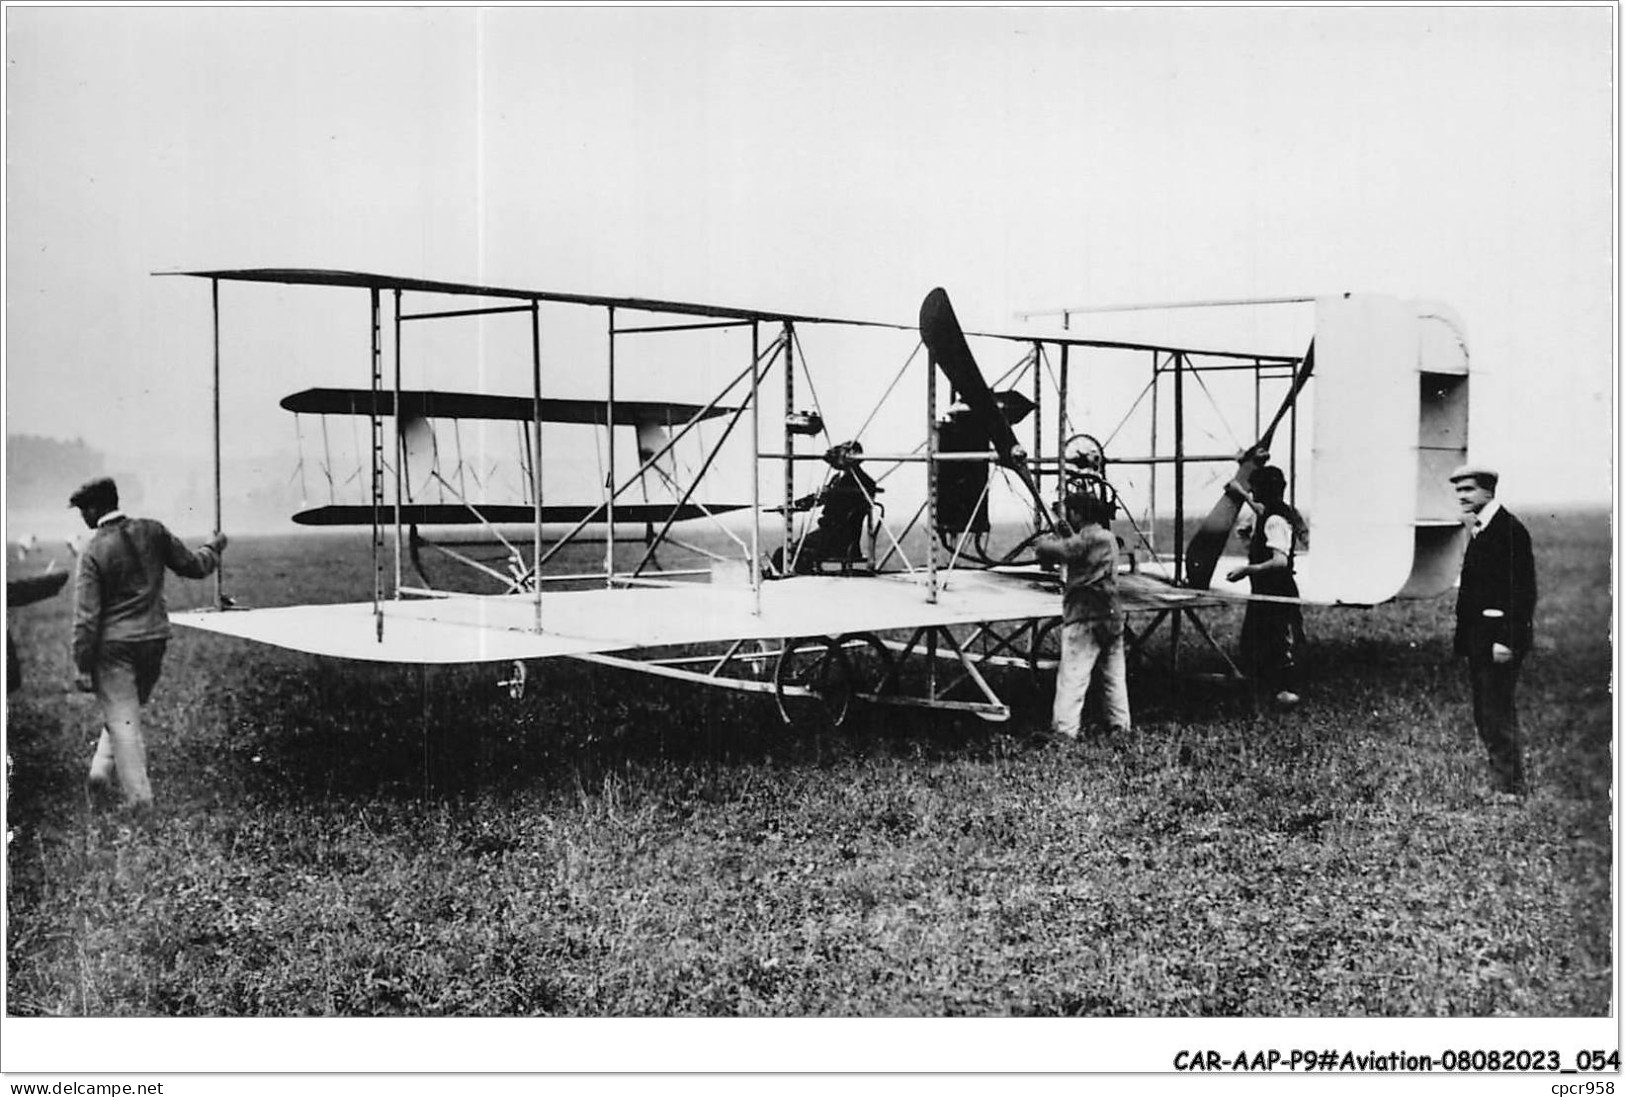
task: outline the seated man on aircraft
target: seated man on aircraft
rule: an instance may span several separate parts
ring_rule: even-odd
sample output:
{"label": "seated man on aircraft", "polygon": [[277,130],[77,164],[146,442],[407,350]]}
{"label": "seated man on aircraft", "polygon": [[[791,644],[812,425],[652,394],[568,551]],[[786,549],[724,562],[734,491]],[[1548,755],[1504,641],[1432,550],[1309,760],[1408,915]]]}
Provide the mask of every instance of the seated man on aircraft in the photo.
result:
{"label": "seated man on aircraft", "polygon": [[812,574],[824,560],[848,565],[863,559],[863,535],[875,505],[875,498],[882,490],[861,466],[863,448],[860,442],[850,441],[831,447],[823,458],[836,472],[819,491],[795,500],[791,509],[804,512],[820,504],[822,508],[816,527],[807,533],[794,557],[794,571],[798,574]]}

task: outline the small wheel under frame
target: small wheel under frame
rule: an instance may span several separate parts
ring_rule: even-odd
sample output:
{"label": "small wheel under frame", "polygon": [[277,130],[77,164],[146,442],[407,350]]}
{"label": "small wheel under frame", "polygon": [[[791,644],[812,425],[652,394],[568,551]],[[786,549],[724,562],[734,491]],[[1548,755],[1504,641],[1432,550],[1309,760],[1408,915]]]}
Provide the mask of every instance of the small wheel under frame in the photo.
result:
{"label": "small wheel under frame", "polygon": [[855,689],[854,673],[841,645],[827,637],[809,636],[789,640],[779,658],[774,673],[775,701],[785,724],[806,724],[818,722],[834,727],[840,726],[846,719]]}
{"label": "small wheel under frame", "polygon": [[812,636],[789,640],[777,662],[774,675],[775,700],[782,718],[788,724],[820,722],[833,727],[841,726],[849,714],[852,701],[859,696],[879,697],[892,690],[895,680],[895,659],[890,649],[872,633],[848,633],[834,639]]}

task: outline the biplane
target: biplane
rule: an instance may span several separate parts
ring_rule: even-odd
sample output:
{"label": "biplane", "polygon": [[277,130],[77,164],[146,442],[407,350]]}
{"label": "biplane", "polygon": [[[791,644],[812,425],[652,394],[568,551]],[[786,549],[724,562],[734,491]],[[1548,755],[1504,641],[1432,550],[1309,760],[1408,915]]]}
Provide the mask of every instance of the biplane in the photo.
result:
{"label": "biplane", "polygon": [[[1468,357],[1459,324],[1441,307],[1367,295],[1297,299],[1311,311],[1301,351],[1258,352],[1175,341],[1103,339],[1072,330],[1073,309],[1059,331],[965,332],[942,288],[930,291],[914,324],[885,323],[644,298],[595,296],[320,269],[176,271],[211,283],[216,329],[214,372],[218,406],[221,284],[313,287],[356,295],[368,314],[367,387],[304,390],[282,402],[297,415],[344,416],[368,425],[357,499],[302,510],[296,522],[370,526],[374,580],[370,600],[324,605],[213,609],[175,615],[177,624],[338,659],[424,664],[504,663],[509,691],[522,695],[530,663],[560,657],[702,685],[772,695],[786,721],[809,716],[839,724],[855,701],[1009,718],[998,672],[1054,666],[1060,588],[1030,552],[1056,501],[1074,489],[1110,495],[1129,563],[1119,582],[1138,645],[1167,621],[1176,647],[1184,623],[1222,653],[1201,615],[1250,596],[1218,579],[1239,509],[1220,485],[1267,458],[1284,467],[1314,536],[1297,561],[1304,602],[1363,606],[1440,593],[1452,584],[1465,538],[1444,473],[1466,457]],[[528,323],[510,347],[532,390],[523,396],[403,385],[406,333],[423,321],[490,323],[517,313]],[[431,423],[504,422],[519,431],[520,498],[503,504],[476,497]],[[505,555],[497,567],[442,543],[440,547],[492,584],[486,591],[435,586],[420,556],[434,529],[471,526]],[[562,446],[580,456],[582,441],[552,442],[555,431],[595,429],[598,477],[590,497],[565,503],[543,474]],[[620,386],[640,361],[639,380],[714,376],[716,390],[706,402],[623,397]],[[1242,435],[1202,449],[1202,405],[1218,406],[1220,389],[1244,405]],[[572,309],[601,317],[543,344],[543,319]],[[693,476],[673,476],[672,453],[702,438]],[[656,550],[688,555],[697,566],[668,567]],[[593,383],[577,364],[593,354],[604,366]],[[702,489],[720,478],[733,493],[716,502]],[[421,585],[404,581],[405,562],[417,565]],[[1109,376],[1128,398],[1108,400]],[[635,454],[617,436],[633,427]]]}

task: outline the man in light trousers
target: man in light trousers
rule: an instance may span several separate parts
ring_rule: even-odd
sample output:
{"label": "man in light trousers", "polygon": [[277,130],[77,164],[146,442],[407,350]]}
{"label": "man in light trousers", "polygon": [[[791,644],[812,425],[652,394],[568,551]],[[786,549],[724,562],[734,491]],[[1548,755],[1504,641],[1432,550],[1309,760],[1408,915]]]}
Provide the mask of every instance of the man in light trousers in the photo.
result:
{"label": "man in light trousers", "polygon": [[215,571],[228,538],[219,532],[196,552],[190,550],[161,523],[151,519],[129,518],[119,508],[118,489],[112,479],[101,477],[82,485],[69,500],[95,534],[77,563],[72,651],[80,689],[96,693],[105,721],[86,782],[92,797],[110,796],[115,771],[125,807],[144,813],[154,802],[146,766],[146,749],[140,713],[159,677],[170,630],[163,593],[166,570],[188,578],[201,579]]}
{"label": "man in light trousers", "polygon": [[1117,589],[1117,542],[1110,530],[1112,503],[1080,491],[1067,496],[1054,534],[1041,538],[1035,546],[1040,562],[1061,566],[1065,588],[1061,629],[1062,649],[1057,675],[1051,734],[1073,742],[1080,738],[1085,701],[1091,686],[1096,689],[1107,731],[1118,735],[1132,728],[1127,688],[1124,617]]}

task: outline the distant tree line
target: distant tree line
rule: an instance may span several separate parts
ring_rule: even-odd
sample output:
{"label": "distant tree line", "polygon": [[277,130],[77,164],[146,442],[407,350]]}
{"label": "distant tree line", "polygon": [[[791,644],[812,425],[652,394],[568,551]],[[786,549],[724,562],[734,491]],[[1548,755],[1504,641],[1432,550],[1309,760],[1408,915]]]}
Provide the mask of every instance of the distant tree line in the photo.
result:
{"label": "distant tree line", "polygon": [[[67,498],[76,486],[93,477],[110,474],[105,455],[79,439],[69,441],[26,434],[8,434],[6,441],[6,464],[5,473],[8,511],[17,511],[67,507]],[[119,477],[122,501],[135,503],[141,499],[142,485],[136,477],[125,475]]]}

